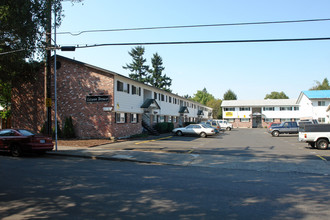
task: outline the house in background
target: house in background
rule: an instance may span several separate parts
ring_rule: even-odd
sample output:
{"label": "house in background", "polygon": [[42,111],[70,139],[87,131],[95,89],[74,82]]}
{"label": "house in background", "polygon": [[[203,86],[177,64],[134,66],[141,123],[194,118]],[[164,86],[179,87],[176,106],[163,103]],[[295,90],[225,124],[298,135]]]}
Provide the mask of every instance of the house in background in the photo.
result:
{"label": "house in background", "polygon": [[297,104],[301,105],[300,106],[302,117],[316,119],[321,123],[330,123],[329,116],[329,115],[326,110],[330,104],[330,90],[311,90],[307,91],[302,91],[299,96],[297,100]]}
{"label": "house in background", "polygon": [[330,123],[329,116],[327,109],[330,104],[330,90],[314,90],[310,91],[302,91],[297,99],[277,99],[255,100],[224,100],[221,105],[223,109],[223,118],[229,121],[236,127],[251,127],[255,128],[268,126],[267,125],[272,122],[297,121],[303,119],[316,119],[320,123]]}
{"label": "house in background", "polygon": [[[125,137],[141,133],[143,128],[150,129],[155,123],[162,122],[171,122],[176,126],[181,126],[185,122],[196,122],[211,119],[213,109],[169,92],[147,85],[111,71],[61,56],[57,56],[57,117],[61,128],[62,127],[66,117],[72,117],[76,135],[80,138],[96,138]],[[41,127],[45,121],[45,84],[44,74],[40,73],[35,82],[17,86],[13,89],[12,100],[12,126],[17,127],[40,131]],[[54,98],[52,96],[52,115],[54,124]],[[54,88],[52,94],[54,96]]]}

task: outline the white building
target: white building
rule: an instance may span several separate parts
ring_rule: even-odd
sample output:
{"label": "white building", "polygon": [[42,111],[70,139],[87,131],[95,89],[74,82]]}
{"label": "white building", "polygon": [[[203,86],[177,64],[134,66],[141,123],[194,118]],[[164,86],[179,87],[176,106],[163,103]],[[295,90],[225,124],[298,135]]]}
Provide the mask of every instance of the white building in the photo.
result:
{"label": "white building", "polygon": [[222,103],[223,118],[228,120],[229,122],[233,123],[234,127],[264,127],[272,122],[295,121],[305,118],[316,119],[321,123],[329,123],[329,115],[326,110],[330,102],[330,90],[315,90],[311,91],[302,91],[298,99],[278,99],[256,100],[224,100]]}

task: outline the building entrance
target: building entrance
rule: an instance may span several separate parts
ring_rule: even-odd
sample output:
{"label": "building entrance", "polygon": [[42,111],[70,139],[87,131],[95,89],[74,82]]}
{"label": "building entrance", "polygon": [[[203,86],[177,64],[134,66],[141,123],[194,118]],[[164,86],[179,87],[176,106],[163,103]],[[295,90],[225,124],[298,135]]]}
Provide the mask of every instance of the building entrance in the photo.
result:
{"label": "building entrance", "polygon": [[252,111],[252,128],[262,128],[262,119],[261,108],[253,108]]}

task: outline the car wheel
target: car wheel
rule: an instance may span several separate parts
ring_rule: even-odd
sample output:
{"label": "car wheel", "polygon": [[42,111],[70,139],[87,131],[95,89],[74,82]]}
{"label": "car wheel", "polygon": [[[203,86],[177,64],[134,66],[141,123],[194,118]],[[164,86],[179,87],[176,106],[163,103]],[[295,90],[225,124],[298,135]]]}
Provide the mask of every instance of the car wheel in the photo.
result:
{"label": "car wheel", "polygon": [[232,129],[229,127],[227,127],[226,130],[229,131]]}
{"label": "car wheel", "polygon": [[200,137],[205,138],[207,137],[206,133],[202,132],[201,134],[200,132]]}
{"label": "car wheel", "polygon": [[177,130],[176,135],[181,136],[183,135],[182,131],[178,131]]}
{"label": "car wheel", "polygon": [[272,136],[277,137],[278,137],[280,133],[278,132],[280,131],[273,131],[272,134]]}
{"label": "car wheel", "polygon": [[11,146],[11,155],[14,157],[18,157],[22,156],[22,151],[20,147],[21,146],[16,145],[12,145],[14,146]]}
{"label": "car wheel", "polygon": [[328,148],[328,144],[329,144],[327,140],[325,139],[319,139],[316,143],[317,148],[321,150],[326,150]]}

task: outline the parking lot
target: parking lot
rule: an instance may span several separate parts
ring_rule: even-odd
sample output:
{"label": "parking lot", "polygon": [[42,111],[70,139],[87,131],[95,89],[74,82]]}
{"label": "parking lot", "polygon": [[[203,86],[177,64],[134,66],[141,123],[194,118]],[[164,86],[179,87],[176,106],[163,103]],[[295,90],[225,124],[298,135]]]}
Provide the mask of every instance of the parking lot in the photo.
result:
{"label": "parking lot", "polygon": [[289,158],[312,159],[330,160],[330,150],[319,150],[310,148],[306,143],[298,142],[298,135],[282,135],[278,137],[273,137],[265,131],[267,129],[234,129],[231,131],[227,131],[214,136],[210,136],[206,138],[202,138],[195,136],[177,136],[170,134],[160,137],[155,136],[149,140],[138,140],[108,145],[107,148],[118,150],[124,150],[145,151],[177,153],[202,154],[216,155],[237,156],[262,157],[265,158]]}

